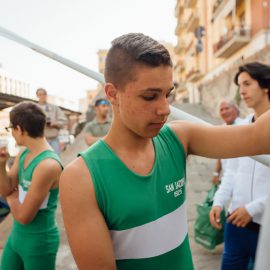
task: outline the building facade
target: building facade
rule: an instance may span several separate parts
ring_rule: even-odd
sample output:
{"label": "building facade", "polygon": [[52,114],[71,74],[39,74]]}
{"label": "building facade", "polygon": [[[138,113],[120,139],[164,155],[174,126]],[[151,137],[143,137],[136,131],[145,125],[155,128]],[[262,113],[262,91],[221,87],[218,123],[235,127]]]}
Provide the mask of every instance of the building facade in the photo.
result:
{"label": "building facade", "polygon": [[234,75],[239,65],[253,60],[269,63],[270,27],[270,0],[178,0],[175,9],[175,15],[177,19],[176,33],[178,41],[175,51],[180,55],[180,59],[177,65],[178,71],[178,80],[184,82],[189,95],[189,102],[194,103],[200,102],[211,111],[216,108],[217,104],[221,98],[228,97],[233,99],[237,97],[237,88],[233,83]]}

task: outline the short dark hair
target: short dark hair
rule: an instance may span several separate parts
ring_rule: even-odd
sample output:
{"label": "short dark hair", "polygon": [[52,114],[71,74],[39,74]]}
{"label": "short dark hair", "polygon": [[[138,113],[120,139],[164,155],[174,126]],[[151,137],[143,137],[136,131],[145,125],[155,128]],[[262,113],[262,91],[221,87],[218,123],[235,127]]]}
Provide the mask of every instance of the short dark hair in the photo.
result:
{"label": "short dark hair", "polygon": [[108,100],[103,98],[99,99],[98,98],[95,102],[95,107],[96,107],[102,104],[107,105],[109,105],[110,104]]}
{"label": "short dark hair", "polygon": [[45,95],[47,95],[47,91],[43,88],[38,88],[36,91],[36,95],[38,95],[38,92],[42,91]]}
{"label": "short dark hair", "polygon": [[142,64],[151,67],[156,67],[161,65],[168,66],[172,66],[172,62],[168,50],[161,44],[152,38],[141,33],[128,33],[130,34],[123,35],[117,38],[112,41],[112,45],[108,52],[106,57],[105,70],[105,79],[107,83],[109,82],[114,84],[116,86],[123,86],[129,81],[133,80],[135,76],[134,73],[134,69],[133,69],[136,64]]}
{"label": "short dark hair", "polygon": [[248,73],[251,78],[257,81],[260,87],[260,88],[264,88],[268,89],[268,97],[270,101],[270,66],[268,65],[263,64],[259,62],[251,62],[244,65],[240,66],[238,71],[235,76],[234,80],[235,84],[239,86],[238,80],[239,76],[242,72],[244,72]]}
{"label": "short dark hair", "polygon": [[28,102],[24,101],[14,106],[10,113],[10,120],[11,124],[15,129],[18,125],[24,131],[26,131],[30,137],[35,138],[39,137],[43,137],[46,120],[46,116],[42,109],[36,104],[32,102]]}

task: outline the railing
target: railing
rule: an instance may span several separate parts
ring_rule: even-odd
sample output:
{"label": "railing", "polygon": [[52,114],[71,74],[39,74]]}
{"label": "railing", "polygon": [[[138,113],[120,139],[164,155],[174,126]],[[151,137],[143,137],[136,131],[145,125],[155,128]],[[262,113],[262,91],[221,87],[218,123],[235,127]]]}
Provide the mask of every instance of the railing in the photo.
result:
{"label": "railing", "polygon": [[216,0],[213,6],[213,14],[216,12],[221,5],[224,0]]}
{"label": "railing", "polygon": [[186,43],[182,40],[183,41],[179,41],[175,50],[176,55],[177,54],[180,54],[184,52],[186,48]]}
{"label": "railing", "polygon": [[[67,59],[37,45],[1,27],[0,28],[0,35],[12,40],[29,48],[48,57],[65,65],[97,81],[104,83],[105,81],[103,75],[97,72],[91,70],[74,62]],[[172,117],[179,120],[185,120],[201,124],[212,125],[198,118],[176,108],[170,105],[171,115]],[[258,156],[250,157],[256,160],[269,167],[270,167],[270,160],[269,156],[265,155],[260,155],[262,156]]]}
{"label": "railing", "polygon": [[175,30],[175,34],[178,35],[184,30],[185,26],[185,25],[182,20],[178,19],[177,25]]}
{"label": "railing", "polygon": [[238,29],[236,28],[231,30],[226,34],[222,36],[221,36],[220,40],[216,43],[215,43],[213,47],[215,53],[216,52],[219,50],[231,40],[234,38],[239,37],[249,37],[250,35],[250,30],[244,27]]}
{"label": "railing", "polygon": [[201,74],[200,70],[192,68],[187,74],[186,77],[187,80],[194,80],[194,78],[196,78],[200,76]]}
{"label": "railing", "polygon": [[184,3],[180,0],[178,0],[175,8],[175,17],[178,18],[180,14],[181,15],[183,13],[184,9]]}
{"label": "railing", "polygon": [[191,41],[187,47],[186,46],[185,52],[188,53],[190,49],[191,49],[194,44],[194,42],[192,39]]}
{"label": "railing", "polygon": [[191,12],[193,13],[191,14],[186,22],[185,28],[186,26],[187,31],[193,31],[196,27],[196,26],[199,22],[199,18],[198,13],[197,11],[193,11],[195,12]]}
{"label": "railing", "polygon": [[30,88],[29,83],[28,83],[12,78],[5,74],[1,73],[0,74],[0,93],[7,94],[24,97],[29,98],[30,96]]}
{"label": "railing", "polygon": [[189,8],[190,8],[194,7],[197,1],[198,0],[185,0],[185,6]]}

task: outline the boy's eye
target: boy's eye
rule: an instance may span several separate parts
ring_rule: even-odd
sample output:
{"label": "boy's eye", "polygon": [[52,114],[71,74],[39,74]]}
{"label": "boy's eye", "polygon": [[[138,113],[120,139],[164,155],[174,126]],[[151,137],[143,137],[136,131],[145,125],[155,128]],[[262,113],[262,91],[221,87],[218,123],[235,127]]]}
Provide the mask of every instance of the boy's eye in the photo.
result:
{"label": "boy's eye", "polygon": [[153,95],[142,96],[143,99],[147,101],[150,101],[155,99],[157,95],[155,94]]}

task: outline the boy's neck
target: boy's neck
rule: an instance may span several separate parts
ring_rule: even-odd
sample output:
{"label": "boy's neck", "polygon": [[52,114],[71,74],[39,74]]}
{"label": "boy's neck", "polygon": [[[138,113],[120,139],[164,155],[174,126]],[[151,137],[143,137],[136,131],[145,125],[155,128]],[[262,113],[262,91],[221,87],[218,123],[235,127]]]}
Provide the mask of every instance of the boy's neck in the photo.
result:
{"label": "boy's neck", "polygon": [[267,101],[264,102],[260,104],[257,108],[253,108],[255,113],[254,112],[255,118],[255,120],[264,113],[270,109],[270,101],[268,98]]}
{"label": "boy's neck", "polygon": [[44,137],[39,137],[41,138],[29,138],[25,140],[24,146],[25,146],[29,149],[31,154],[35,155],[40,153],[46,150],[50,150],[51,148],[48,143]]}

